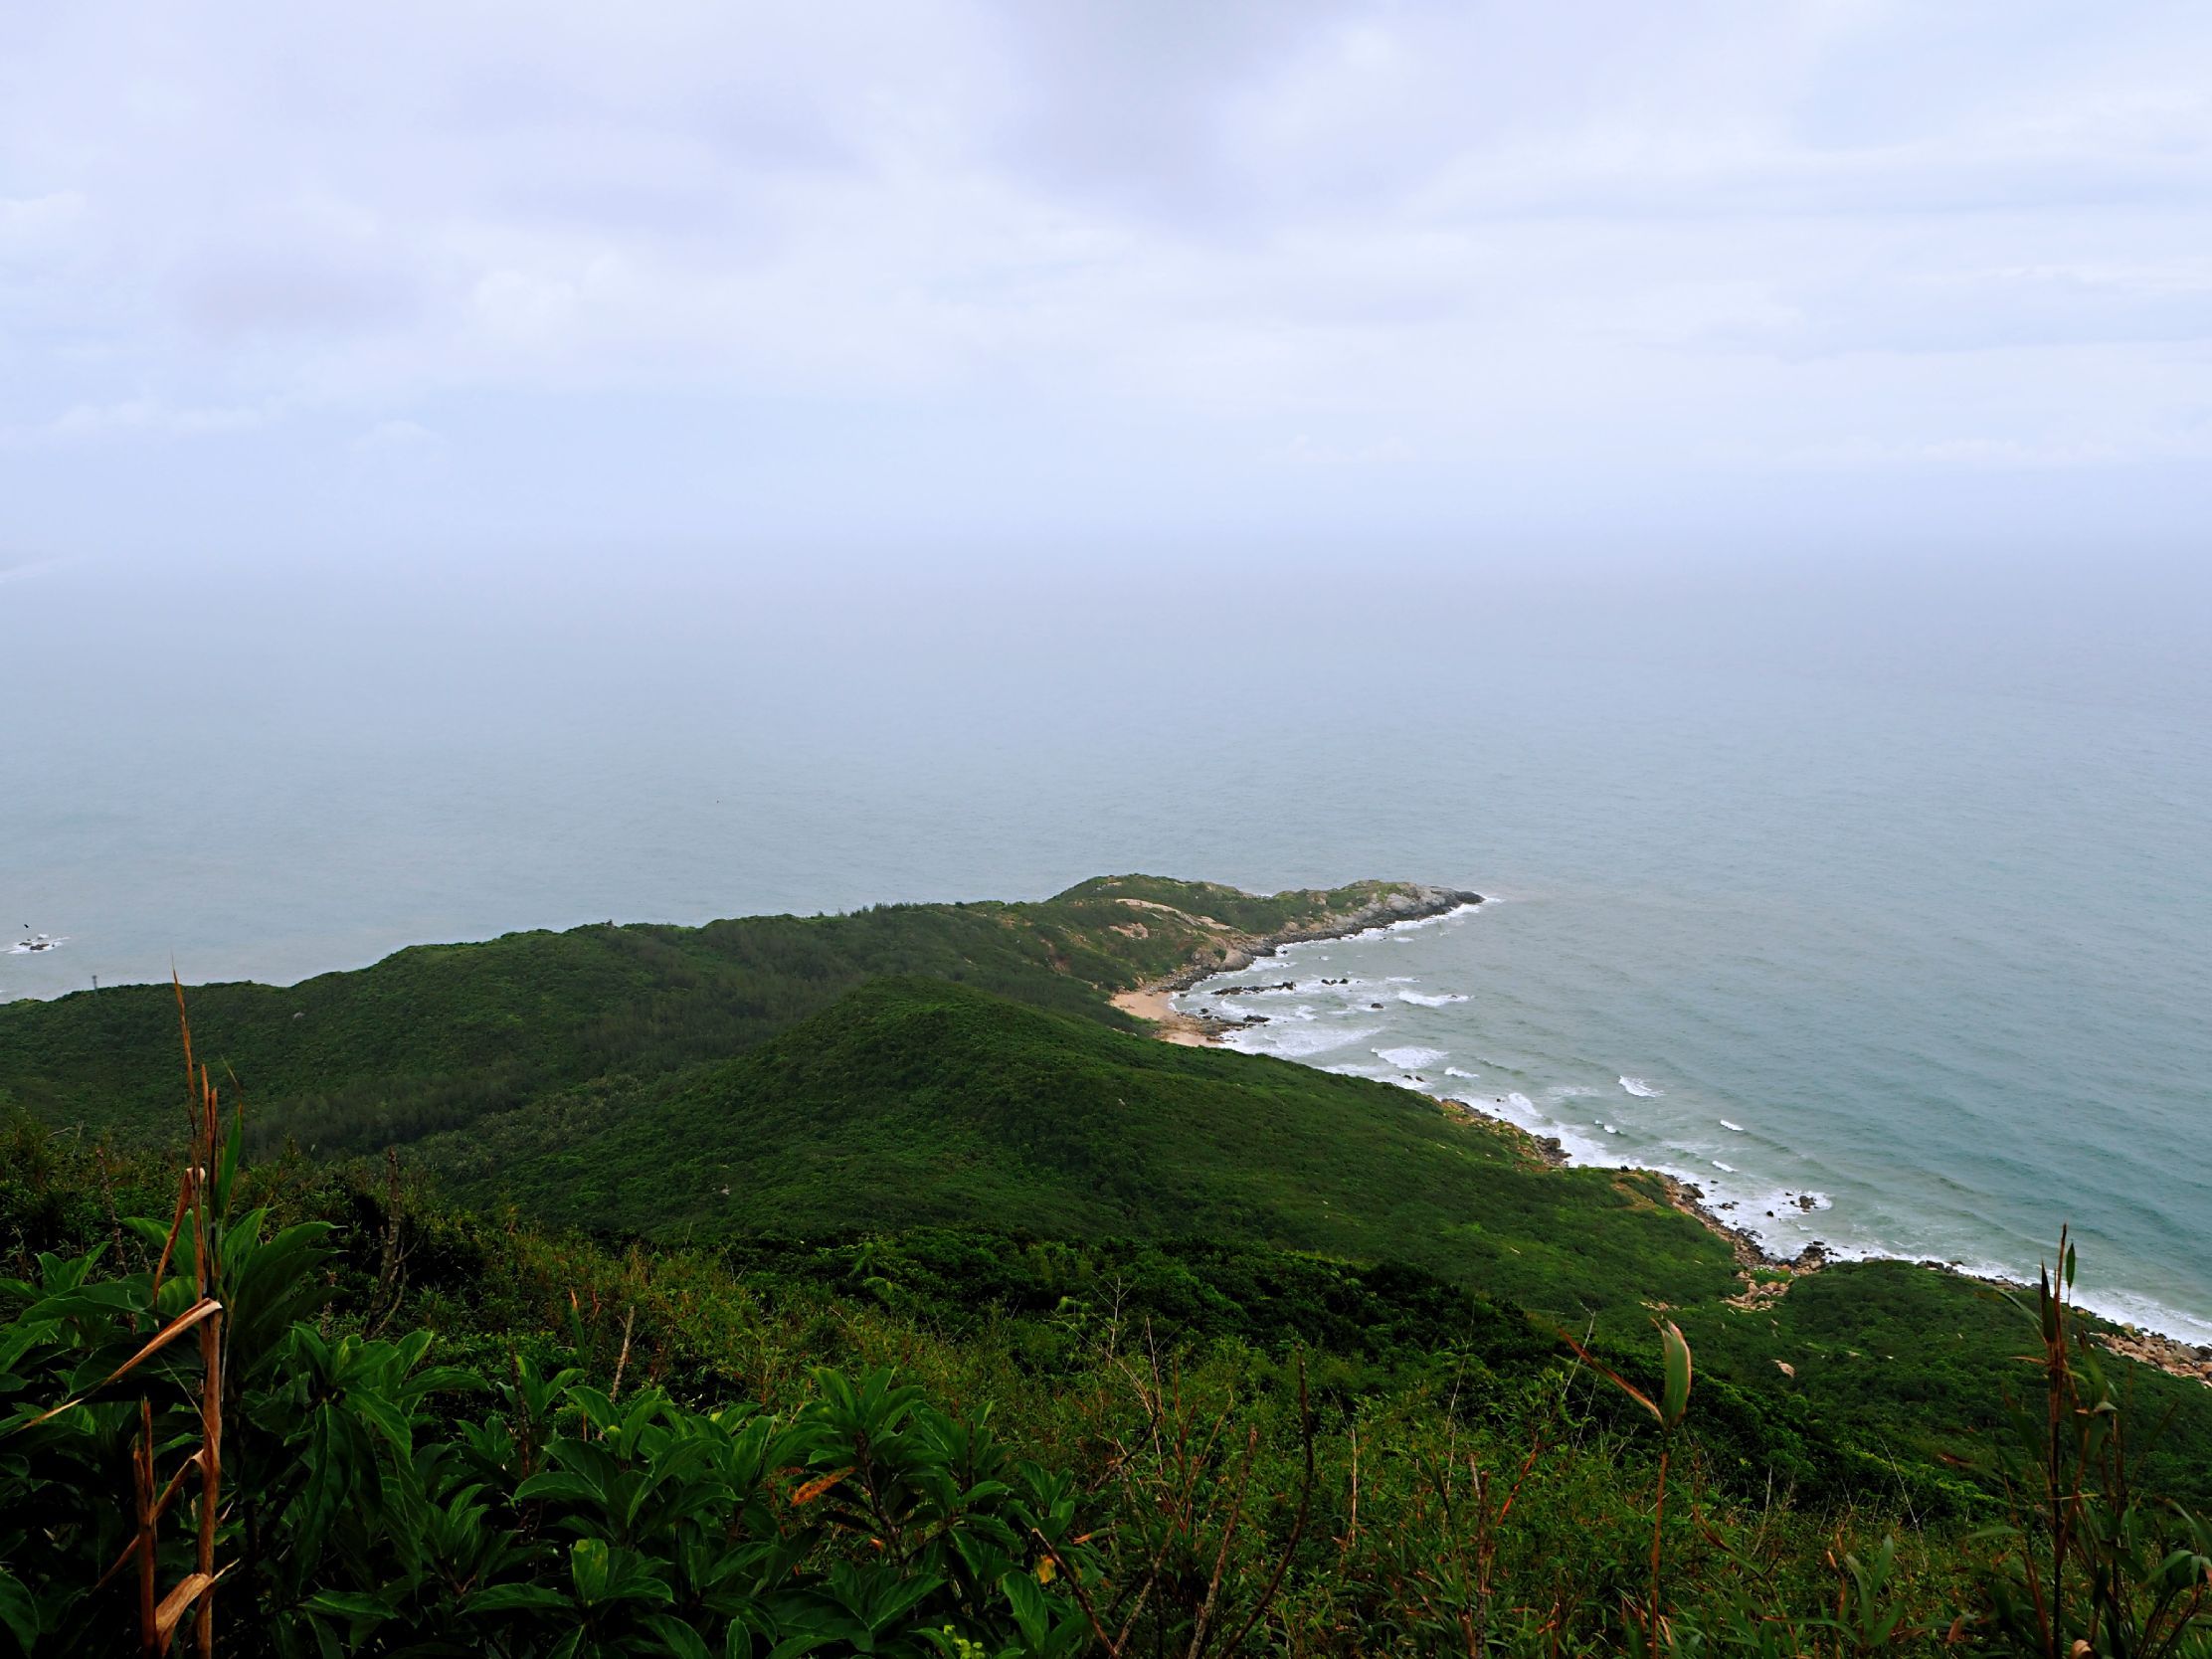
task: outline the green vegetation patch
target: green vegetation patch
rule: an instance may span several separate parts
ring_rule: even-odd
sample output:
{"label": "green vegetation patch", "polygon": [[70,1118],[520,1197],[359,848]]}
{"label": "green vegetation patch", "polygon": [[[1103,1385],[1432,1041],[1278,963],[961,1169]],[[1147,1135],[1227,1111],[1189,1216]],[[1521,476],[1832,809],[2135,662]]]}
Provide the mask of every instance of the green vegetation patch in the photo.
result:
{"label": "green vegetation patch", "polygon": [[[266,1145],[288,1137],[325,1155],[403,1145],[601,1080],[650,1079],[740,1052],[812,1016],[874,976],[939,978],[1111,1026],[1133,1026],[1102,994],[1166,976],[1221,949],[1220,935],[1176,904],[1230,911],[1235,927],[1258,934],[1315,926],[1406,887],[1386,882],[1261,898],[1210,885],[1134,876],[1094,880],[1044,902],[881,906],[836,916],[740,918],[692,928],[642,924],[514,934],[479,944],[411,947],[363,970],[328,974],[283,989],[244,983],[194,987],[190,995],[206,1057],[237,1076],[255,1107],[255,1132]],[[176,1124],[175,1003],[168,987],[127,986],[0,1007],[0,1095],[52,1123],[166,1137]]]}
{"label": "green vegetation patch", "polygon": [[1076,1238],[1191,1236],[1363,1258],[1404,1259],[1575,1325],[1592,1317],[1638,1319],[1641,1302],[1711,1300],[1733,1286],[1727,1245],[1662,1201],[1649,1179],[1602,1171],[1546,1169],[1516,1136],[1408,1090],[1272,1060],[1152,1041],[936,981],[876,980],[807,1022],[740,1057],[664,1080],[578,1092],[480,1120],[466,1133],[424,1142],[419,1153],[462,1198],[511,1203],[552,1222],[661,1238],[711,1240],[747,1233],[802,1237],[914,1226],[971,1226]]}

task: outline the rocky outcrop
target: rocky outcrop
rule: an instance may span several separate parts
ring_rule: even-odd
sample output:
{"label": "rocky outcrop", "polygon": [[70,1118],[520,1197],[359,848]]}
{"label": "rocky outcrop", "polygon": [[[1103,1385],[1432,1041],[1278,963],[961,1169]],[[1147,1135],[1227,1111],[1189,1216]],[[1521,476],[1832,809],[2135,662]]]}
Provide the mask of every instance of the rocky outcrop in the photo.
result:
{"label": "rocky outcrop", "polygon": [[2094,1340],[2113,1353],[2153,1366],[2170,1375],[2212,1385],[2212,1345],[2190,1345],[2128,1326],[2121,1326],[2116,1330],[2099,1333]]}
{"label": "rocky outcrop", "polygon": [[[1479,893],[1429,884],[1402,883],[1352,909],[1323,913],[1265,935],[1245,935],[1211,918],[1175,912],[1203,931],[1212,949],[1167,979],[1144,989],[1171,992],[1184,990],[1205,978],[1243,970],[1283,946],[1318,939],[1345,937],[1399,922],[1422,920],[1483,902]],[[1165,908],[1126,898],[1123,903],[1146,908]]]}
{"label": "rocky outcrop", "polygon": [[[1151,1021],[1159,1034],[1174,1042],[1210,1042],[1241,1026],[1265,1022],[1263,1014],[1226,1018],[1209,1009],[1196,1015],[1176,1012],[1167,999],[1206,978],[1241,970],[1283,946],[1316,939],[1344,937],[1399,922],[1421,920],[1484,902],[1478,893],[1428,884],[1404,883],[1390,885],[1357,906],[1316,914],[1270,934],[1246,934],[1212,917],[1126,895],[1117,900],[1134,911],[1156,913],[1162,924],[1188,930],[1193,936],[1192,959],[1172,976],[1117,993],[1111,1000],[1117,1008]],[[1296,989],[1293,981],[1281,985],[1219,988],[1221,998]]]}

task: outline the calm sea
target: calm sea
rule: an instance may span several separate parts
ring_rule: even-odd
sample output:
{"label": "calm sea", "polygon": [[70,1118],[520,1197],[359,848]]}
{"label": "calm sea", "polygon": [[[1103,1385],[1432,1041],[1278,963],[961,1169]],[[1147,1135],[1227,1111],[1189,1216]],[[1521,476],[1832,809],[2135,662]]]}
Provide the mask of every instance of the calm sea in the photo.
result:
{"label": "calm sea", "polygon": [[418,943],[610,918],[682,920],[905,899],[1042,895],[1093,872],[1151,870],[1273,888],[1385,874],[1469,885],[1500,900],[1463,921],[1298,952],[1286,978],[1356,977],[1359,987],[1276,998],[1251,1046],[1451,1090],[1567,1140],[1579,1156],[1678,1169],[1773,1237],[2029,1272],[2070,1220],[2094,1302],[2166,1331],[2212,1339],[2212,613],[2203,581],[2174,570],[1828,563],[1815,572],[1759,567],[1380,561],[1345,551],[1083,565],[1080,578],[837,568],[769,578],[676,560],[578,559],[503,569],[158,573],[90,561],[0,577],[8,667],[0,753],[0,907],[57,949],[0,956],[0,996],[41,997],[137,978],[293,980]]}

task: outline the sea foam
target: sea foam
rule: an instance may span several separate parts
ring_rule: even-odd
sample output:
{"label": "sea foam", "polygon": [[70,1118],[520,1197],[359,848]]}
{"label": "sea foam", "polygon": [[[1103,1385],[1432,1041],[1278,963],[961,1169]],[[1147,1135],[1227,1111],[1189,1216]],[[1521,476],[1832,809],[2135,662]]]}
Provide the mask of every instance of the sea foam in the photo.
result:
{"label": "sea foam", "polygon": [[1378,1057],[1394,1067],[1407,1071],[1415,1071],[1434,1066],[1448,1058],[1448,1051],[1427,1047],[1408,1045],[1374,1050]]}
{"label": "sea foam", "polygon": [[1380,1033],[1380,1027],[1333,1027],[1317,1023],[1289,1028],[1273,1024],[1232,1030],[1224,1039],[1224,1045],[1232,1048],[1296,1059],[1326,1052],[1364,1040]]}

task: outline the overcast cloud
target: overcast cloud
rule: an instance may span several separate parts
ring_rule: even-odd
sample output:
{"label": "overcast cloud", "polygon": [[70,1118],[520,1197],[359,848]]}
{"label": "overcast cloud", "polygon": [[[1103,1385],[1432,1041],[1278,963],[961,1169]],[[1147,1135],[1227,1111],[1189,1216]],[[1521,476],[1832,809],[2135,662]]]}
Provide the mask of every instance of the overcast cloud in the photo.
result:
{"label": "overcast cloud", "polygon": [[2212,511],[2212,13],[2200,4],[1459,4],[1189,3],[431,4],[150,7],[83,1],[5,12],[0,54],[0,565],[97,552],[249,548],[301,555],[414,541],[454,549],[631,537],[717,544],[1330,535],[1795,534],[1843,521],[1954,538],[2094,530],[2194,544]]}

